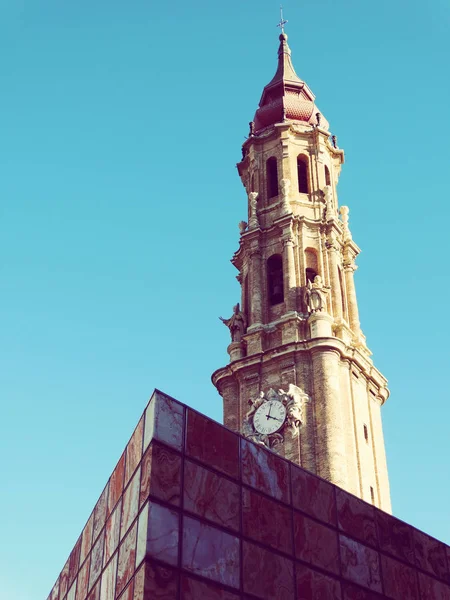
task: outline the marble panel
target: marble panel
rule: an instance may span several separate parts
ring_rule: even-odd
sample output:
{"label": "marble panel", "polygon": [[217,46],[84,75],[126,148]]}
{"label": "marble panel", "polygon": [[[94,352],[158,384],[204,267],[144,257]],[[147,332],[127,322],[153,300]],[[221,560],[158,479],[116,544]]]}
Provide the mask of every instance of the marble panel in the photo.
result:
{"label": "marble panel", "polygon": [[184,407],[157,390],[153,395],[151,400],[145,412],[144,451],[148,446],[153,438],[165,443],[181,451],[183,443],[184,419]]}
{"label": "marble panel", "polygon": [[124,485],[126,486],[131,477],[138,465],[142,456],[143,435],[144,421],[144,415],[140,420],[126,448],[125,475],[125,481]]}
{"label": "marble panel", "polygon": [[275,498],[289,504],[290,498],[289,463],[279,457],[274,453],[245,439],[241,439],[241,453],[242,479],[244,483]]}
{"label": "marble panel", "polygon": [[243,580],[244,592],[258,597],[264,600],[294,600],[294,570],[293,561],[245,541],[243,543]]}
{"label": "marble panel", "polygon": [[94,510],[93,533],[93,541],[95,541],[100,533],[105,524],[106,520],[107,509],[107,505],[109,486],[109,481],[103,491],[98,501]]}
{"label": "marble panel", "polygon": [[181,493],[181,456],[167,448],[157,443],[153,442],[148,448],[145,453],[142,462],[142,468],[140,499],[140,507],[147,500],[150,494],[174,505],[179,505]]}
{"label": "marble panel", "polygon": [[82,538],[80,554],[80,565],[84,562],[89,553],[91,549],[92,544],[93,522],[94,514],[93,511],[83,531],[81,538]]}
{"label": "marble panel", "polygon": [[125,461],[125,452],[124,452],[118,462],[111,476],[109,486],[108,509],[108,514],[110,514],[114,508],[122,494],[124,485]]}
{"label": "marble panel", "polygon": [[239,510],[240,504],[240,488],[238,484],[224,477],[218,475],[186,459],[184,477],[184,509],[230,529],[238,530],[240,518]]}
{"label": "marble panel", "polygon": [[76,576],[79,568],[81,545],[82,538],[80,537],[74,547],[70,555],[69,560],[68,586],[70,587]]}
{"label": "marble panel", "polygon": [[295,564],[296,576],[297,600],[341,600],[341,587],[339,581],[328,576],[313,570],[301,564]]}
{"label": "marble panel", "polygon": [[242,515],[243,533],[248,537],[286,553],[293,553],[292,521],[292,510],[277,502],[247,488],[243,488],[242,493]]}
{"label": "marble panel", "polygon": [[445,578],[448,583],[450,583],[450,546],[446,546],[447,565],[447,569],[446,573]]}
{"label": "marble panel", "polygon": [[172,565],[178,565],[179,523],[179,517],[178,513],[158,504],[153,502],[149,502],[148,515],[147,543],[146,548],[147,555],[152,556],[157,559]]}
{"label": "marble panel", "polygon": [[382,591],[379,557],[378,552],[362,544],[340,534],[340,549],[342,576],[347,579],[362,586],[378,592]]}
{"label": "marble panel", "polygon": [[50,594],[49,599],[50,600],[59,600],[60,579],[58,576],[58,579],[54,585]]}
{"label": "marble panel", "polygon": [[375,519],[375,511],[374,507],[361,500],[339,488],[336,488],[337,514],[339,528],[347,534],[367,544],[377,547],[377,531]]}
{"label": "marble panel", "polygon": [[91,559],[90,573],[89,580],[89,589],[91,589],[93,585],[101,573],[104,541],[104,530],[95,543],[92,550]]}
{"label": "marble panel", "polygon": [[420,592],[419,596],[420,600],[450,600],[450,586],[431,577],[420,572],[418,572],[419,588]]}
{"label": "marble panel", "polygon": [[137,548],[136,551],[136,567],[140,566],[139,565],[145,557],[146,553],[147,540],[148,522],[148,517],[149,507],[147,504],[142,510],[138,518]]}
{"label": "marble panel", "polygon": [[76,600],[85,600],[88,592],[89,574],[90,560],[90,556],[84,563],[79,572],[78,579],[76,596]]}
{"label": "marble panel", "polygon": [[117,571],[117,552],[112,559],[103,572],[101,580],[100,600],[114,600],[115,596],[116,575]]}
{"label": "marble panel", "polygon": [[134,594],[134,580],[132,580],[128,585],[123,593],[120,597],[120,600],[133,600]]}
{"label": "marble panel", "polygon": [[87,599],[88,600],[100,600],[100,580],[99,580],[92,590],[91,590]]}
{"label": "marble panel", "polygon": [[210,584],[206,582],[197,580],[183,575],[181,582],[181,600],[197,600],[201,599],[206,600],[239,600],[239,596],[214,584]]}
{"label": "marble panel", "polygon": [[385,595],[396,600],[418,600],[418,594],[417,573],[414,569],[392,558],[382,554],[381,557],[381,568],[383,576],[384,590]]}
{"label": "marble panel", "polygon": [[413,540],[413,528],[405,523],[384,512],[376,510],[376,519],[380,549],[408,562],[412,565],[415,565],[414,547]]}
{"label": "marble panel", "polygon": [[119,551],[117,572],[116,595],[120,594],[133,575],[135,568],[136,547],[137,531],[137,521],[129,531],[123,540],[120,546]]}
{"label": "marble panel", "polygon": [[413,529],[413,539],[415,554],[416,565],[422,569],[442,579],[446,578],[447,571],[446,548],[444,544],[420,531]]}
{"label": "marble panel", "polygon": [[117,548],[119,542],[120,524],[122,501],[121,499],[106,522],[105,533],[105,548],[104,552],[103,565],[107,563]]}
{"label": "marble panel", "polygon": [[176,570],[151,563],[144,563],[135,576],[134,589],[134,600],[178,600],[178,574]]}
{"label": "marble panel", "polygon": [[70,556],[69,559],[67,559],[66,563],[61,573],[60,578],[60,598],[62,599],[67,594],[68,588],[69,568],[69,564]]}
{"label": "marble panel", "polygon": [[335,574],[339,574],[339,555],[338,538],[336,530],[330,528],[307,517],[300,513],[294,512],[294,519],[295,552],[296,558]]}
{"label": "marble panel", "polygon": [[137,516],[139,504],[140,480],[140,466],[132,478],[123,495],[121,531],[120,538],[122,539],[133,521]]}
{"label": "marble panel", "polygon": [[188,410],[186,441],[186,451],[188,455],[234,478],[238,478],[239,474],[239,437],[234,433],[219,424],[192,410]]}
{"label": "marble panel", "polygon": [[324,522],[336,526],[336,500],[334,487],[329,483],[292,464],[290,464],[293,506],[298,509]]}
{"label": "marble panel", "polygon": [[68,591],[67,596],[67,600],[74,600],[76,599],[76,595],[77,579],[75,579]]}
{"label": "marble panel", "polygon": [[239,539],[234,536],[186,516],[184,519],[182,565],[186,569],[196,574],[235,588],[239,588],[240,572]]}
{"label": "marble panel", "polygon": [[387,596],[382,596],[376,593],[359,587],[355,585],[351,584],[347,582],[342,582],[342,600],[384,600]]}

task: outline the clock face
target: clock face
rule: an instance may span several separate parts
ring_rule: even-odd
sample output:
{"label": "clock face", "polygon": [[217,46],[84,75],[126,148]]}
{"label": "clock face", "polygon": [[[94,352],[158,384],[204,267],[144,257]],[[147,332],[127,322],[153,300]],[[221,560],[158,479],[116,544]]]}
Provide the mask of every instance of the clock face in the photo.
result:
{"label": "clock face", "polygon": [[284,423],[286,415],[286,410],[283,404],[277,400],[271,400],[263,403],[256,411],[253,420],[254,426],[257,432],[264,434],[270,434],[274,433],[280,429]]}

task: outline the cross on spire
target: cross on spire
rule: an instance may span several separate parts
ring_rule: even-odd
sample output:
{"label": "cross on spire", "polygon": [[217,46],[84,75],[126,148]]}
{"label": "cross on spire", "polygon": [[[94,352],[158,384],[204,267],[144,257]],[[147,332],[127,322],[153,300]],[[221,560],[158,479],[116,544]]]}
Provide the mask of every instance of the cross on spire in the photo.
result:
{"label": "cross on spire", "polygon": [[277,25],[277,27],[280,27],[282,33],[284,33],[284,25],[289,22],[283,18],[283,8],[281,4],[280,6],[280,21]]}

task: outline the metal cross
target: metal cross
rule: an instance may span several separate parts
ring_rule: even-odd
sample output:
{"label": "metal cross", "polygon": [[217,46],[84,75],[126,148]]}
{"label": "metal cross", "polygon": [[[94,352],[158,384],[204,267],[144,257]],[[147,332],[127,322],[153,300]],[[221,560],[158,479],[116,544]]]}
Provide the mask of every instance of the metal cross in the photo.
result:
{"label": "metal cross", "polygon": [[280,6],[280,22],[276,26],[281,28],[281,32],[284,33],[284,25],[289,22],[283,18],[283,8],[284,7]]}

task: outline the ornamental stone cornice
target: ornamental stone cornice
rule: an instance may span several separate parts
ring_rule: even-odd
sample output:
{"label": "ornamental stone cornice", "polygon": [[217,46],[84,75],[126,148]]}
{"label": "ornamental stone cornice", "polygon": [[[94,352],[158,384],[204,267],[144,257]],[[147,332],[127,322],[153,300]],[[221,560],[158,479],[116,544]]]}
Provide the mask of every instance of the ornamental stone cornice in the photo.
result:
{"label": "ornamental stone cornice", "polygon": [[338,338],[318,338],[286,344],[233,361],[226,366],[215,371],[212,375],[212,383],[217,386],[219,382],[256,366],[282,359],[297,359],[291,356],[303,353],[326,351],[336,351],[342,360],[351,362],[366,379],[368,383],[372,383],[379,391],[382,405],[389,396],[386,378],[374,366],[371,360],[364,356],[358,349],[350,347]]}

